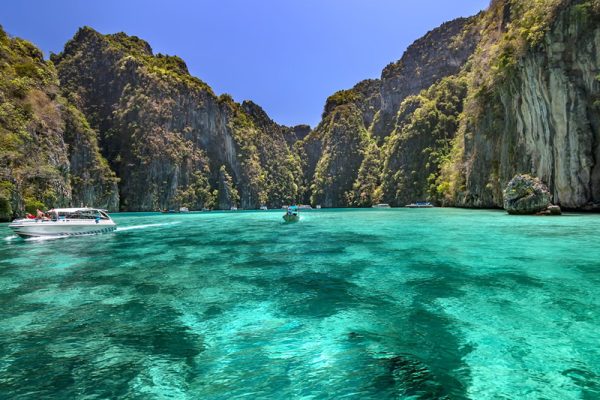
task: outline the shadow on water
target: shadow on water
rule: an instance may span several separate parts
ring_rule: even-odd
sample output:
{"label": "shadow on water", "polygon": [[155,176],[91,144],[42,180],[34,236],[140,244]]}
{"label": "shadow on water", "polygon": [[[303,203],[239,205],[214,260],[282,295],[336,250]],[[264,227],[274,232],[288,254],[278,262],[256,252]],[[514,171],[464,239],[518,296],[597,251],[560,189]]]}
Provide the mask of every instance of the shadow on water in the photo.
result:
{"label": "shadow on water", "polygon": [[286,293],[296,293],[295,300],[293,300],[286,305],[285,309],[288,314],[313,318],[321,318],[333,315],[342,309],[355,306],[362,300],[352,295],[352,284],[343,279],[337,278],[325,273],[309,272],[298,275],[281,278],[281,282],[285,287]]}
{"label": "shadow on water", "polygon": [[438,381],[426,365],[406,355],[400,355],[382,360],[386,374],[376,378],[373,384],[373,389],[378,391],[387,387],[392,387],[395,393],[403,398],[407,398],[425,400],[450,400],[444,388]]}
{"label": "shadow on water", "polygon": [[[453,321],[438,312],[430,311],[438,298],[462,296],[461,279],[457,277],[453,279],[417,279],[406,282],[407,287],[416,289],[417,294],[407,308],[398,309],[398,305],[381,298],[365,293],[363,289],[344,279],[321,273],[304,273],[300,275],[282,278],[289,299],[284,308],[288,315],[305,318],[326,318],[341,314],[346,310],[369,309],[381,310],[378,315],[381,324],[392,323],[392,331],[386,334],[361,330],[349,332],[347,336],[349,351],[363,353],[363,372],[373,374],[367,387],[363,387],[361,392],[365,398],[375,393],[385,394],[394,397],[421,399],[466,399],[470,371],[462,358],[472,350],[465,347]],[[373,345],[383,348],[388,355],[374,354],[368,349]],[[385,310],[394,310],[395,315],[386,321]]]}
{"label": "shadow on water", "polygon": [[[84,395],[100,398],[120,398],[130,395],[132,380],[148,371],[148,361],[152,359],[181,364],[181,374],[189,374],[194,368],[194,358],[204,351],[203,339],[178,321],[178,312],[173,308],[134,300],[125,304],[115,305],[87,305],[71,308],[68,313],[40,327],[14,336],[2,346],[3,354],[20,362],[8,365],[0,379],[0,386],[14,395],[10,398],[73,398]],[[84,346],[78,341],[81,337],[87,338]],[[105,319],[105,323],[100,323],[99,318]]]}
{"label": "shadow on water", "polygon": [[416,268],[425,271],[437,271],[435,275],[425,278],[412,279],[406,282],[407,287],[412,288],[415,294],[404,318],[400,319],[397,329],[403,334],[393,340],[396,353],[401,355],[394,357],[389,361],[395,383],[400,381],[399,390],[406,396],[413,396],[418,399],[467,399],[467,386],[470,374],[468,367],[462,359],[473,349],[463,345],[464,341],[455,322],[440,311],[436,301],[445,298],[459,298],[463,296],[462,286],[468,279],[457,265],[429,263],[425,263]]}

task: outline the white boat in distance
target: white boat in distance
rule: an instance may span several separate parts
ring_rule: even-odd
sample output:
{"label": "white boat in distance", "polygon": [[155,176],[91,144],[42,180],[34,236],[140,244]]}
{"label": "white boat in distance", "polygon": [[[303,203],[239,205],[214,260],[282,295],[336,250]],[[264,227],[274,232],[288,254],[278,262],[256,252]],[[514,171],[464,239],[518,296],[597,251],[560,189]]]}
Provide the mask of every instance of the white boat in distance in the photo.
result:
{"label": "white boat in distance", "polygon": [[378,203],[380,204],[373,205],[372,208],[391,208],[389,204],[385,203]]}
{"label": "white boat in distance", "polygon": [[108,215],[104,210],[91,208],[58,208],[50,210],[45,214],[49,217],[39,218],[27,218],[14,220],[9,226],[16,234],[24,238],[53,236],[57,237],[68,236],[77,236],[107,233],[116,230],[116,224]]}
{"label": "white boat in distance", "polygon": [[435,207],[429,202],[415,202],[417,203],[412,203],[405,206],[405,207],[410,208],[431,208]]}

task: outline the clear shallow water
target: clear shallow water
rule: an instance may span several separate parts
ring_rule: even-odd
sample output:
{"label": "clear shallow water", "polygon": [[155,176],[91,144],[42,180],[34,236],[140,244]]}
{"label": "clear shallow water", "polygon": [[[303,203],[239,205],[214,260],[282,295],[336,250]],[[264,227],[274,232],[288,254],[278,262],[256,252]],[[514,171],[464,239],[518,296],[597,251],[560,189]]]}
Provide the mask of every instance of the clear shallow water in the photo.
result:
{"label": "clear shallow water", "polygon": [[299,224],[281,224],[282,211],[173,214],[114,214],[119,231],[103,236],[31,241],[15,238],[4,223],[0,227],[0,398],[51,398],[230,399],[234,398],[359,399],[405,398],[410,399],[598,399],[600,390],[600,215],[569,215],[562,217],[511,217],[499,211],[473,211],[448,209],[324,210],[303,213]]}

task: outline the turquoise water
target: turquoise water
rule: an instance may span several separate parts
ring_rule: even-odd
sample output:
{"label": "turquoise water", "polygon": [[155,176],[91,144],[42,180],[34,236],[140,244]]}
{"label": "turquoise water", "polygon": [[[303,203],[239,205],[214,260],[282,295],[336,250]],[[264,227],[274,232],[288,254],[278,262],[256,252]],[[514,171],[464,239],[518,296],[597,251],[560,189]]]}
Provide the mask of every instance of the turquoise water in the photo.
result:
{"label": "turquoise water", "polygon": [[193,213],[176,215],[146,214],[114,214],[119,231],[101,236],[47,240],[24,240],[13,237],[5,224],[0,225],[0,398],[15,399],[67,398],[196,399],[389,399],[600,399],[600,215],[568,215],[561,217],[513,217],[499,211],[474,211],[450,209],[393,209],[389,210],[322,210],[303,213],[299,224],[282,224],[282,211]]}

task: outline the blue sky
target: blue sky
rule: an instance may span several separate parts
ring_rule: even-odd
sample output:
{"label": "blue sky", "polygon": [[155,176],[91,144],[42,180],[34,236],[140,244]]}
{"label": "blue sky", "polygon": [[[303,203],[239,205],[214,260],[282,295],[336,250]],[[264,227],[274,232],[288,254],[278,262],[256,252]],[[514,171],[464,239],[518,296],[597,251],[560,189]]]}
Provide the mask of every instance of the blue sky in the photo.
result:
{"label": "blue sky", "polygon": [[351,87],[362,79],[379,77],[382,69],[389,63],[399,59],[408,45],[445,21],[461,16],[470,16],[487,7],[489,0],[421,0],[417,1],[387,0],[203,0],[196,1],[120,0],[87,1],[83,0],[14,0],[3,4],[0,22],[9,33],[32,41],[46,52],[60,52],[65,42],[73,36],[79,26],[88,25],[103,33],[125,32],[148,41],[155,52],[181,56],[187,63],[190,72],[208,83],[218,94],[229,93],[238,101],[250,99],[262,106],[276,122],[288,125],[307,123],[314,126],[318,123],[326,97],[338,90]]}

